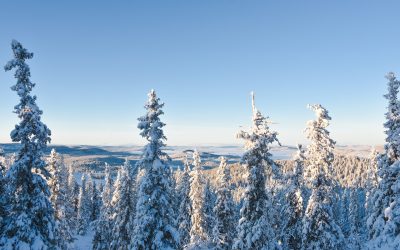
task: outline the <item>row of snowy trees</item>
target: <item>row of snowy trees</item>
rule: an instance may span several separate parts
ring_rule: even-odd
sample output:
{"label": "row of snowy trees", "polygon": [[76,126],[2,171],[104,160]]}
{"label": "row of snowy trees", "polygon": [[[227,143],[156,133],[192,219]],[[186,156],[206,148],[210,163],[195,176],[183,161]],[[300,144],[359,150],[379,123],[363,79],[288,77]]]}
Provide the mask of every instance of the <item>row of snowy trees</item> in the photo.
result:
{"label": "row of snowy trees", "polygon": [[[138,119],[142,137],[148,140],[140,160],[133,166],[128,160],[119,168],[117,179],[113,180],[110,166],[106,165],[104,182],[98,186],[89,174],[83,174],[80,185],[76,182],[73,166],[67,167],[60,155],[53,150],[46,162],[44,152],[50,140],[51,132],[41,120],[42,112],[36,104],[36,96],[30,95],[35,84],[30,81],[30,68],[24,61],[33,57],[18,41],[12,41],[14,58],[5,65],[6,70],[14,69],[17,82],[11,89],[18,94],[20,101],[14,111],[21,120],[11,133],[12,140],[22,145],[16,155],[10,160],[0,150],[0,248],[5,249],[68,249],[76,234],[84,235],[94,228],[93,249],[311,249],[361,249],[400,248],[400,183],[400,104],[398,97],[400,83],[392,72],[388,76],[389,93],[385,96],[389,102],[385,126],[387,135],[385,149],[382,154],[373,152],[364,170],[358,167],[356,173],[350,172],[342,166],[335,168],[334,142],[327,129],[331,119],[326,109],[319,104],[308,106],[316,115],[316,119],[307,123],[306,135],[311,143],[305,148],[299,145],[297,153],[289,168],[273,160],[270,151],[272,143],[279,143],[276,132],[270,130],[268,117],[263,116],[252,101],[252,126],[249,132],[241,131],[236,136],[245,141],[245,152],[240,163],[245,178],[243,195],[237,202],[233,198],[233,183],[231,179],[231,167],[223,157],[217,172],[217,182],[213,187],[203,171],[199,152],[194,151],[192,163],[186,158],[183,171],[177,180],[171,166],[170,157],[163,150],[166,138],[163,131],[164,124],[161,119],[163,105],[153,89],[145,106],[146,114]],[[355,178],[351,182],[337,178],[342,172]]]}

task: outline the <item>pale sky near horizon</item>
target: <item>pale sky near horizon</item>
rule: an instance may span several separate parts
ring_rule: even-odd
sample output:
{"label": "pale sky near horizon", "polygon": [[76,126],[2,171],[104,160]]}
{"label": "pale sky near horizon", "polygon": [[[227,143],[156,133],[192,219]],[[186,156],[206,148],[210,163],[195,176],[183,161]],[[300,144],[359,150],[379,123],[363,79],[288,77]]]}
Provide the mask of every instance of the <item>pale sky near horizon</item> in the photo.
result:
{"label": "pale sky near horizon", "polygon": [[[88,144],[105,145],[144,144],[136,126],[138,117],[144,114],[143,106],[149,90],[154,88],[165,105],[163,120],[166,124],[167,145],[189,145],[242,144],[234,136],[241,126],[247,129],[251,121],[250,91],[255,91],[257,107],[274,121],[272,128],[279,132],[279,140],[286,145],[307,142],[303,133],[307,121],[315,117],[306,107],[308,103],[320,103],[328,109],[333,119],[330,128],[332,138],[339,144],[380,145],[384,143],[383,123],[386,110],[385,94],[387,81],[383,76],[389,71],[400,72],[400,29],[399,1],[246,1],[230,0],[178,1],[165,1],[30,1],[5,1],[0,6],[0,20],[3,25],[0,35],[0,66],[12,58],[11,39],[16,39],[35,55],[28,63],[31,67],[32,79],[37,85],[33,91],[38,97],[38,105],[44,112],[42,119],[52,131],[52,142],[56,144]],[[18,120],[12,112],[18,96],[8,88],[15,83],[13,73],[0,70],[0,143],[10,142],[9,134]]]}

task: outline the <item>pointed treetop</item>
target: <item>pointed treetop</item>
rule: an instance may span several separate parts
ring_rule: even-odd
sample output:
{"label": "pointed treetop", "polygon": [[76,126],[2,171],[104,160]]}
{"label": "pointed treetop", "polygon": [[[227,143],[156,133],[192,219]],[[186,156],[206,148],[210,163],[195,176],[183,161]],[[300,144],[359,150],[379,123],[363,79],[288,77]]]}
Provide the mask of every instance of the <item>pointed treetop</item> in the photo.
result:
{"label": "pointed treetop", "polygon": [[257,109],[255,105],[255,95],[253,91],[251,92],[252,104],[252,109],[253,119],[256,115],[257,111]]}
{"label": "pointed treetop", "polygon": [[331,119],[331,118],[328,113],[327,109],[325,109],[322,105],[318,104],[314,104],[310,105],[310,104],[306,106],[311,110],[314,111],[317,117],[317,118],[316,122],[325,129],[328,125],[329,127],[329,122]]}
{"label": "pointed treetop", "polygon": [[305,154],[305,149],[304,149],[302,144],[297,144],[297,149],[298,149],[295,155],[295,160],[303,160],[305,159],[304,152]]}
{"label": "pointed treetop", "polygon": [[396,78],[396,76],[394,72],[388,72],[385,77],[387,79],[390,81],[394,81]]}
{"label": "pointed treetop", "polygon": [[199,152],[198,153],[197,148],[193,153],[193,164],[195,169],[200,170],[201,170],[201,160]]}
{"label": "pointed treetop", "polygon": [[16,40],[12,40],[11,46],[15,57],[16,58],[21,60],[30,59],[33,57],[33,53],[29,52],[28,51],[27,49],[23,48],[22,44]]}
{"label": "pointed treetop", "polygon": [[220,165],[224,165],[227,164],[227,161],[225,157],[223,156],[222,156],[218,159],[220,159]]}
{"label": "pointed treetop", "polygon": [[190,172],[190,165],[189,161],[188,156],[189,155],[185,154],[184,163],[184,171],[186,172]]}

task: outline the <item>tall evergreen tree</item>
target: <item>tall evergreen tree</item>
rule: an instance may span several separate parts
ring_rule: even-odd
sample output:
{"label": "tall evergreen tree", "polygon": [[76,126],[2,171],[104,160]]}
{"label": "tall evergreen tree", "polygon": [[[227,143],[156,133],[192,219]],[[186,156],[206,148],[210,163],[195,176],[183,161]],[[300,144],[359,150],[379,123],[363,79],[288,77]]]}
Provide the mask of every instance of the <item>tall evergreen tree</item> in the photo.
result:
{"label": "tall evergreen tree", "polygon": [[367,217],[368,215],[369,217],[372,213],[373,205],[373,194],[378,185],[379,181],[378,176],[378,163],[379,153],[373,148],[369,157],[369,161],[366,179],[365,190],[366,188],[366,205],[365,203]]}
{"label": "tall evergreen tree", "polygon": [[256,109],[254,101],[254,93],[252,99],[253,116],[252,120],[253,122],[251,131],[249,133],[244,131],[239,132],[238,137],[245,140],[245,145],[246,151],[241,159],[241,163],[246,170],[247,186],[244,196],[243,203],[240,213],[241,217],[238,227],[238,234],[232,249],[238,249],[242,250],[249,249],[274,249],[279,248],[278,242],[271,222],[272,215],[268,215],[268,210],[271,200],[268,196],[265,190],[266,184],[266,179],[265,168],[273,168],[276,166],[271,158],[270,145],[275,142],[279,142],[277,138],[277,133],[270,130],[268,123],[268,117],[264,117],[261,112]]}
{"label": "tall evergreen tree", "polygon": [[88,176],[88,179],[86,185],[86,193],[88,197],[89,215],[89,224],[91,224],[96,220],[98,219],[100,207],[100,199],[96,185],[95,181],[94,181],[91,172]]}
{"label": "tall evergreen tree", "polygon": [[306,131],[307,137],[311,142],[307,150],[307,158],[313,173],[312,180],[312,193],[308,204],[303,222],[303,249],[341,249],[344,245],[344,238],[341,230],[334,219],[332,208],[333,183],[332,178],[332,163],[334,159],[333,151],[335,143],[330,137],[327,127],[331,118],[325,108],[318,104],[310,106],[310,109],[314,111],[317,117],[316,121],[309,121]]}
{"label": "tall evergreen tree", "polygon": [[66,211],[66,216],[68,219],[69,224],[69,228],[70,228],[72,233],[76,233],[77,227],[77,221],[78,195],[76,191],[78,186],[75,179],[75,175],[74,169],[72,165],[69,165],[68,169],[67,180],[67,199],[66,208],[65,213]]}
{"label": "tall evergreen tree", "polygon": [[169,157],[162,149],[165,145],[166,138],[162,128],[166,125],[160,120],[160,116],[165,113],[161,110],[164,105],[157,96],[155,91],[152,89],[148,95],[149,98],[145,106],[147,113],[139,119],[138,129],[142,130],[141,135],[149,142],[144,148],[142,157],[137,166],[141,170],[143,170],[143,175],[140,179],[136,209],[134,237],[133,242],[133,248],[138,249],[174,249],[178,247],[179,241],[179,235],[175,227],[175,221],[173,217],[174,212],[171,206],[172,202],[170,182]]}
{"label": "tall evergreen tree", "polygon": [[[398,165],[400,154],[400,104],[398,97],[400,82],[396,77],[394,73],[391,72],[385,77],[389,80],[388,85],[388,92],[384,97],[388,100],[388,104],[386,116],[386,121],[384,124],[386,136],[385,152],[378,158],[378,173],[380,180],[377,189],[373,192],[372,201],[373,206],[370,211],[370,215],[367,221],[367,225],[371,242],[371,246],[378,248],[384,247],[393,242],[395,237],[397,237],[400,231],[400,224],[392,223],[394,217],[389,218],[387,211],[392,211],[397,200],[398,192],[397,180],[400,178],[399,174],[400,170]],[[395,214],[400,212],[395,211]]]}
{"label": "tall evergreen tree", "polygon": [[87,192],[88,190],[87,186],[86,175],[84,174],[83,176],[82,174],[81,185],[79,189],[78,204],[77,222],[78,226],[77,231],[79,235],[86,235],[90,222],[90,210],[91,206],[90,197]]}
{"label": "tall evergreen tree", "polygon": [[206,209],[206,191],[205,189],[206,181],[202,171],[201,160],[200,155],[196,149],[193,154],[193,163],[194,167],[190,181],[190,190],[189,195],[191,202],[191,207],[192,211],[191,216],[190,243],[190,249],[204,248],[211,242],[210,236],[207,229],[209,221],[208,221]]}
{"label": "tall evergreen tree", "polygon": [[68,244],[68,243],[72,241],[71,229],[69,227],[68,219],[66,216],[66,209],[65,209],[67,202],[66,192],[67,190],[67,183],[65,182],[67,174],[64,163],[62,159],[55,149],[52,149],[50,155],[48,159],[48,167],[51,177],[48,184],[50,188],[51,193],[50,200],[53,206],[55,214],[56,226],[55,237],[57,241],[57,245],[62,249],[66,249]]}
{"label": "tall evergreen tree", "polygon": [[400,157],[400,104],[398,99],[398,95],[400,83],[393,72],[389,72],[386,76],[388,80],[388,93],[384,96],[388,101],[387,113],[385,114],[386,118],[386,122],[384,124],[386,136],[385,153],[383,159],[385,165],[389,166],[399,159]]}
{"label": "tall evergreen tree", "polygon": [[230,171],[226,160],[223,156],[221,159],[220,165],[218,169],[217,176],[218,187],[217,188],[217,197],[216,204],[213,210],[214,212],[216,221],[214,226],[213,235],[216,250],[217,249],[223,250],[225,249],[227,250],[232,248],[233,241],[235,236],[235,225],[234,218],[235,214],[234,207],[235,207],[232,196],[230,180],[231,181]]}
{"label": "tall evergreen tree", "polygon": [[184,164],[184,170],[181,177],[178,187],[177,187],[180,200],[179,210],[177,222],[180,238],[180,248],[183,248],[189,244],[190,240],[191,218],[192,210],[191,206],[190,193],[190,165],[186,156]]}
{"label": "tall evergreen tree", "polygon": [[111,201],[113,192],[112,184],[111,171],[110,167],[106,162],[105,169],[105,176],[104,185],[102,193],[102,206],[100,210],[100,216],[96,224],[96,228],[95,233],[93,240],[93,250],[108,250],[112,239],[112,216],[113,210]]}
{"label": "tall evergreen tree", "polygon": [[133,194],[135,193],[134,187],[132,179],[129,161],[126,159],[124,164],[121,169],[119,173],[119,177],[116,182],[114,194],[112,200],[112,205],[114,212],[113,220],[114,224],[112,234],[111,249],[128,250],[130,244],[130,240],[133,235],[134,224],[135,206]]}
{"label": "tall evergreen tree", "polygon": [[[2,147],[0,147],[0,232],[2,232],[3,232],[3,224],[6,217],[6,183],[4,178],[6,166],[5,168],[5,161],[4,152]],[[0,233],[0,237],[1,237],[1,233]]]}
{"label": "tall evergreen tree", "polygon": [[93,181],[93,187],[92,200],[91,217],[91,221],[97,221],[100,215],[100,210],[102,205],[101,201],[101,197],[98,186],[95,181],[94,183]]}
{"label": "tall evergreen tree", "polygon": [[302,191],[304,183],[303,178],[304,160],[305,162],[304,150],[302,145],[298,145],[298,150],[294,160],[294,164],[293,173],[291,173],[288,179],[286,194],[286,201],[283,210],[282,217],[283,221],[282,232],[282,249],[302,249],[302,219],[304,215],[303,195]]}
{"label": "tall evergreen tree", "polygon": [[47,126],[41,121],[42,112],[36,104],[36,96],[32,96],[31,92],[35,84],[30,81],[30,69],[24,60],[33,58],[33,53],[28,52],[19,42],[13,40],[11,44],[14,56],[5,66],[6,71],[16,68],[15,75],[17,82],[11,89],[17,92],[21,102],[14,107],[14,111],[20,119],[20,122],[11,133],[11,138],[13,142],[18,142],[21,146],[17,154],[15,161],[8,171],[6,175],[10,193],[9,205],[9,213],[7,217],[0,245],[3,245],[2,249],[38,249],[54,247],[55,243],[54,235],[55,227],[54,212],[49,199],[50,192],[45,178],[49,178],[49,173],[46,169],[46,163],[43,158],[43,153],[50,141],[50,137],[51,133]]}
{"label": "tall evergreen tree", "polygon": [[365,206],[364,208],[365,202],[365,195],[364,191],[360,186],[361,184],[359,179],[354,179],[352,187],[350,190],[349,215],[349,220],[350,233],[347,241],[347,245],[349,249],[359,250],[363,249],[364,240],[365,234]]}
{"label": "tall evergreen tree", "polygon": [[210,178],[205,178],[204,195],[204,206],[205,204],[204,211],[206,221],[206,225],[205,229],[209,239],[211,243],[212,239],[212,238],[215,219],[214,216],[213,209],[215,205],[216,200],[216,196],[210,182]]}

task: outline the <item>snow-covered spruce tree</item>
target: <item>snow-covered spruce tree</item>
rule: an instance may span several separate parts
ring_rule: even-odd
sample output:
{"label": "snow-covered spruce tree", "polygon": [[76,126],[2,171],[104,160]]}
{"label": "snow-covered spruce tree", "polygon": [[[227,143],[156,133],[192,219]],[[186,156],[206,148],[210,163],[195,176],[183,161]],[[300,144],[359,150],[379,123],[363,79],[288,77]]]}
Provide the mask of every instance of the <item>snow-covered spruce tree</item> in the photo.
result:
{"label": "snow-covered spruce tree", "polygon": [[91,205],[90,198],[87,192],[88,191],[86,179],[86,175],[84,174],[83,173],[81,181],[81,185],[79,189],[78,203],[77,224],[78,224],[77,233],[80,235],[85,235],[89,226],[90,222],[90,211]]}
{"label": "snow-covered spruce tree", "polygon": [[[400,83],[396,78],[395,74],[391,72],[385,77],[389,80],[388,85],[388,93],[384,96],[388,101],[388,110],[386,114],[386,121],[384,124],[386,136],[385,152],[378,158],[378,173],[380,180],[377,188],[373,193],[371,203],[374,205],[371,208],[367,224],[371,246],[377,248],[383,247],[390,240],[386,229],[388,218],[385,214],[385,210],[391,207],[396,198],[395,192],[398,188],[394,184],[399,178],[399,170],[397,162],[399,161],[400,153],[400,104],[398,99],[398,95]],[[397,226],[397,232],[399,232],[399,226]]]}
{"label": "snow-covered spruce tree", "polygon": [[349,220],[350,233],[347,240],[347,244],[346,244],[349,249],[359,250],[363,249],[363,246],[365,242],[365,206],[364,208],[365,200],[365,195],[364,191],[360,186],[360,179],[354,179],[353,184],[350,190],[349,209],[349,215],[348,222]]}
{"label": "snow-covered spruce tree", "polygon": [[90,225],[93,220],[92,221],[93,205],[94,186],[94,184],[91,172],[89,172],[88,174],[87,172],[86,182],[86,186],[85,184],[86,189],[85,192],[87,197],[88,207],[88,215],[89,213],[88,222],[88,226]]}
{"label": "snow-covered spruce tree", "polygon": [[204,210],[206,222],[206,225],[205,229],[209,239],[212,240],[212,237],[215,219],[214,218],[213,208],[214,208],[216,200],[216,196],[214,191],[211,185],[210,180],[209,178],[205,178],[204,194],[204,198],[205,204]]}
{"label": "snow-covered spruce tree", "polygon": [[97,221],[100,215],[100,210],[102,205],[100,192],[98,187],[99,185],[94,182],[93,183],[93,189],[91,214],[91,221]]}
{"label": "snow-covered spruce tree", "polygon": [[73,241],[72,240],[71,230],[69,226],[68,219],[66,216],[66,210],[67,198],[66,194],[67,188],[67,183],[65,182],[67,174],[66,171],[65,166],[60,156],[53,148],[47,161],[48,163],[48,167],[51,177],[48,183],[51,193],[50,200],[54,208],[56,224],[55,237],[58,246],[62,249],[66,249],[69,242]]}
{"label": "snow-covered spruce tree", "polygon": [[182,249],[189,244],[190,240],[191,218],[192,209],[191,206],[191,202],[189,192],[190,194],[190,165],[188,161],[187,157],[185,157],[184,168],[178,187],[177,187],[180,200],[179,210],[177,222],[180,238],[180,248]]}
{"label": "snow-covered spruce tree", "polygon": [[141,159],[137,164],[139,171],[143,171],[143,176],[139,177],[138,198],[136,208],[134,237],[132,243],[132,248],[141,250],[146,249],[176,249],[179,244],[179,235],[175,227],[175,221],[172,215],[174,214],[172,202],[170,182],[169,157],[162,149],[165,145],[164,141],[166,138],[162,129],[166,125],[160,120],[160,116],[164,113],[161,109],[164,105],[156,95],[155,91],[152,89],[148,95],[149,99],[145,105],[147,111],[146,115],[140,117],[138,127],[142,132],[140,133],[148,142],[143,151]]}
{"label": "snow-covered spruce tree", "polygon": [[340,190],[340,199],[338,199],[338,204],[336,204],[336,209],[339,210],[335,213],[337,214],[336,217],[334,212],[334,218],[337,218],[337,223],[341,229],[344,237],[347,239],[349,238],[351,231],[351,224],[349,214],[350,214],[349,209],[350,208],[351,192],[350,187],[345,187]]}
{"label": "snow-covered spruce tree", "polygon": [[276,132],[271,131],[268,124],[268,117],[264,117],[256,108],[254,102],[254,93],[252,99],[253,115],[252,120],[253,122],[251,131],[249,133],[244,131],[239,132],[237,137],[245,140],[245,145],[246,151],[242,157],[241,163],[246,170],[247,184],[246,190],[244,194],[243,203],[240,213],[241,218],[237,230],[237,237],[234,242],[233,249],[275,249],[279,248],[278,242],[270,220],[271,216],[267,209],[270,205],[271,201],[265,190],[266,184],[265,168],[272,168],[276,165],[271,158],[270,145],[275,142],[279,143]]}
{"label": "snow-covered spruce tree", "polygon": [[129,249],[130,241],[132,236],[133,236],[135,208],[133,193],[134,195],[135,191],[133,189],[134,185],[133,185],[129,161],[126,159],[124,164],[121,169],[119,173],[119,177],[116,182],[114,194],[112,200],[112,204],[114,212],[113,218],[114,226],[113,224],[112,239],[110,249],[114,249],[125,250]]}
{"label": "snow-covered spruce tree", "polygon": [[6,162],[5,155],[4,151],[2,147],[0,147],[0,178],[1,178],[5,175],[6,171],[6,167],[5,162]]}
{"label": "snow-covered spruce tree", "polygon": [[391,165],[400,158],[400,104],[398,99],[398,95],[400,83],[393,72],[389,72],[385,77],[389,80],[388,85],[388,93],[384,96],[388,101],[388,110],[386,114],[386,121],[384,124],[386,136],[385,153],[384,161],[386,161],[387,166]]}
{"label": "snow-covered spruce tree", "polygon": [[373,205],[372,200],[373,194],[378,185],[379,182],[378,177],[378,162],[379,154],[374,147],[373,149],[372,147],[371,153],[369,157],[369,161],[367,173],[367,177],[365,185],[366,195],[366,202],[365,206],[366,210],[366,215],[369,217],[372,213]]}
{"label": "snow-covered spruce tree", "polygon": [[294,159],[294,164],[293,173],[289,174],[284,206],[282,210],[283,211],[282,215],[281,220],[283,220],[282,233],[282,249],[302,249],[302,219],[304,215],[303,195],[302,190],[304,184],[303,179],[303,173],[305,157],[304,154],[304,150],[301,144],[299,144],[297,152]]}
{"label": "snow-covered spruce tree", "polygon": [[[6,166],[5,168],[5,161],[4,152],[2,147],[0,147],[0,232],[4,232],[3,231],[3,222],[6,217],[6,207],[5,209],[6,203],[6,183],[4,178]],[[0,234],[0,239],[1,237],[1,233]]]}
{"label": "snow-covered spruce tree", "polygon": [[41,120],[42,112],[36,104],[36,96],[32,96],[31,92],[35,84],[30,81],[30,69],[24,60],[33,58],[33,53],[28,52],[19,42],[13,40],[11,44],[14,56],[5,66],[6,71],[16,68],[15,75],[17,82],[11,89],[17,92],[21,102],[14,107],[14,111],[20,119],[20,122],[11,133],[11,138],[13,142],[18,142],[22,145],[17,154],[15,161],[6,174],[10,196],[9,203],[9,213],[7,217],[2,237],[0,241],[3,249],[43,249],[55,247],[54,233],[55,229],[54,212],[49,199],[50,192],[45,179],[49,177],[49,173],[46,169],[46,163],[43,159],[43,151],[45,150],[50,139],[51,132]]}
{"label": "snow-covered spruce tree", "polygon": [[397,173],[397,177],[393,182],[390,188],[392,193],[390,198],[388,206],[384,209],[384,213],[385,223],[383,230],[380,236],[371,242],[371,249],[400,249],[400,174],[400,161],[397,161],[388,168],[391,173]]}
{"label": "snow-covered spruce tree", "polygon": [[76,179],[75,181],[74,169],[72,165],[71,164],[68,168],[67,183],[67,193],[66,214],[66,218],[68,218],[69,226],[71,230],[72,234],[76,233],[77,227],[77,218],[78,196],[76,192],[77,186]]}
{"label": "snow-covered spruce tree", "polygon": [[193,154],[193,163],[194,167],[190,181],[190,190],[189,195],[191,202],[191,207],[192,211],[191,216],[190,242],[188,248],[193,249],[204,248],[211,243],[210,235],[208,233],[207,229],[209,221],[208,220],[206,210],[206,206],[207,206],[205,198],[206,193],[205,190],[206,181],[202,171],[201,160],[200,155],[196,149]]}
{"label": "snow-covered spruce tree", "polygon": [[335,143],[330,137],[327,127],[331,118],[325,108],[318,104],[309,106],[309,108],[315,112],[317,119],[313,121],[309,121],[306,131],[307,138],[311,141],[306,154],[307,158],[313,173],[312,180],[312,192],[303,221],[303,249],[342,249],[344,246],[344,237],[340,228],[334,219],[332,209],[333,182],[331,177],[332,171],[332,163],[334,159],[334,154],[333,152]]}
{"label": "snow-covered spruce tree", "polygon": [[100,199],[96,185],[95,181],[93,180],[92,173],[90,173],[89,175],[88,173],[88,178],[86,184],[86,193],[88,197],[89,207],[89,224],[91,224],[96,220],[98,219],[100,207]]}
{"label": "snow-covered spruce tree", "polygon": [[215,249],[227,250],[232,248],[233,241],[235,236],[235,221],[234,223],[235,210],[234,212],[235,205],[233,201],[231,190],[231,186],[230,181],[231,181],[230,170],[224,157],[222,157],[217,173],[217,184],[218,184],[216,192],[217,196],[216,204],[213,210],[215,217],[215,223],[213,231],[213,241],[215,245]]}
{"label": "snow-covered spruce tree", "polygon": [[104,185],[102,193],[102,206],[100,210],[100,215],[95,227],[96,229],[95,234],[93,240],[93,250],[108,250],[112,239],[112,227],[113,225],[112,220],[112,216],[113,210],[111,200],[112,200],[113,188],[110,166],[106,162],[105,167],[105,176]]}

